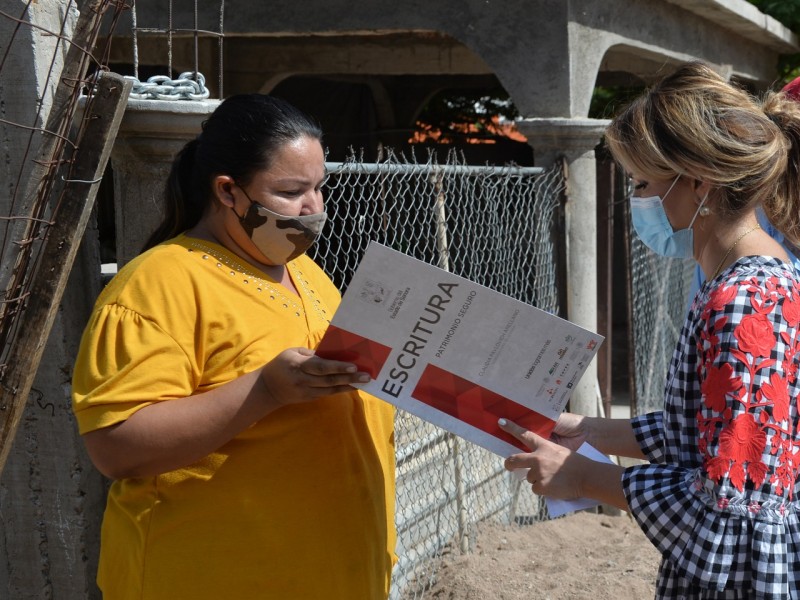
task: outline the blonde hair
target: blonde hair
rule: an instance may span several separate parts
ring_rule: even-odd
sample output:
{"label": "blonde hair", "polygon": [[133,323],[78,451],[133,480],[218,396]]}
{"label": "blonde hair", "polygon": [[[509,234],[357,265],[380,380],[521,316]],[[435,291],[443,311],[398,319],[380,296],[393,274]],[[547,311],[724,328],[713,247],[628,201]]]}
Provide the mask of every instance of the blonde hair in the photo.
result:
{"label": "blonde hair", "polygon": [[745,211],[762,204],[769,221],[795,243],[800,242],[800,104],[783,93],[768,92],[761,100],[728,82],[703,62],[689,62],[680,67],[635,100],[612,121],[605,134],[606,143],[613,157],[624,169],[658,179],[670,179],[679,174],[709,183],[720,190],[717,209],[724,218],[734,221]]}

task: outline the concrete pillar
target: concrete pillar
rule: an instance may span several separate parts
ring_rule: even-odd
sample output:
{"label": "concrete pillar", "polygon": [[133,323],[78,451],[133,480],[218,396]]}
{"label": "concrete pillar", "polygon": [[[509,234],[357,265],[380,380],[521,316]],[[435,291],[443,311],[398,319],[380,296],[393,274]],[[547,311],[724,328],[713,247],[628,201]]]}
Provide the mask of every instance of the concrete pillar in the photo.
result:
{"label": "concrete pillar", "polygon": [[[567,163],[567,196],[565,220],[567,279],[567,318],[578,325],[593,332],[597,331],[597,233],[596,212],[596,170],[594,149],[600,141],[608,120],[553,118],[528,118],[517,122],[518,129],[528,138],[529,143],[534,149],[534,158],[536,166],[549,167],[560,157],[564,157]],[[575,389],[570,401],[571,412],[594,416],[599,414],[599,387],[597,381],[597,364],[594,360]]]}
{"label": "concrete pillar", "polygon": [[194,101],[190,100],[146,100],[130,99],[111,156],[114,179],[117,263],[120,267],[138,254],[144,242],[160,223],[163,215],[163,190],[174,157],[185,143],[200,133],[202,123],[219,104],[219,100]]}

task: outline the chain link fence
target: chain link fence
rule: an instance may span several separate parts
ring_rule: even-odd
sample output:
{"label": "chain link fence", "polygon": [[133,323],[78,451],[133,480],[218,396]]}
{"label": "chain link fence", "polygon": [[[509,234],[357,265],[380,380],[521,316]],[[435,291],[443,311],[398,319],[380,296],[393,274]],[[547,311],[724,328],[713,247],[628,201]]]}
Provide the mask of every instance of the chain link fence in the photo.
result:
{"label": "chain link fence", "polygon": [[633,344],[629,351],[633,353],[635,392],[635,414],[639,415],[663,409],[665,379],[689,304],[688,294],[696,263],[692,260],[680,260],[658,256],[644,245],[631,226],[630,231],[630,260],[631,296],[630,300]]}
{"label": "chain link fence", "polygon": [[[326,204],[330,220],[326,235],[311,253],[343,292],[371,239],[550,312],[558,312],[555,250],[550,233],[565,184],[561,169],[469,166],[453,151],[442,165],[430,154],[425,164],[402,160],[390,153],[386,161],[368,165],[353,159],[343,163],[328,163],[329,178],[326,184]],[[469,552],[474,541],[474,525],[489,518],[505,523],[527,523],[548,518],[545,507],[518,481],[503,469],[500,457],[400,410],[396,418],[398,564],[394,572],[392,599],[420,599],[435,580],[438,560],[447,551]]]}

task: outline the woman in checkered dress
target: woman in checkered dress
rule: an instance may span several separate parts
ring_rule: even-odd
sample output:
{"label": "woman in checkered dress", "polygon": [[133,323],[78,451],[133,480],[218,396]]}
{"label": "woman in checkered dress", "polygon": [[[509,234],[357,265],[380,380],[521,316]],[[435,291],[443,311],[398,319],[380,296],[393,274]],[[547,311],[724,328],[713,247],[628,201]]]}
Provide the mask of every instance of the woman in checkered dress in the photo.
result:
{"label": "woman in checkered dress", "polygon": [[[798,360],[800,356],[800,281],[783,247],[759,227],[755,212],[758,206],[790,242],[800,240],[800,105],[783,92],[769,93],[760,99],[729,83],[703,63],[693,62],[681,66],[636,100],[610,123],[605,140],[617,162],[630,174],[634,187],[631,204],[634,227],[644,243],[663,256],[694,258],[708,277],[691,304],[666,377],[664,410],[625,421],[563,414],[550,441],[503,420],[500,425],[526,443],[532,452],[508,457],[507,469],[527,468],[534,493],[565,499],[588,497],[628,510],[663,556],[657,584],[657,598],[749,599],[800,599],[800,522],[798,518],[800,453]],[[647,460],[629,468],[595,463],[574,451],[585,441],[608,454]]]}

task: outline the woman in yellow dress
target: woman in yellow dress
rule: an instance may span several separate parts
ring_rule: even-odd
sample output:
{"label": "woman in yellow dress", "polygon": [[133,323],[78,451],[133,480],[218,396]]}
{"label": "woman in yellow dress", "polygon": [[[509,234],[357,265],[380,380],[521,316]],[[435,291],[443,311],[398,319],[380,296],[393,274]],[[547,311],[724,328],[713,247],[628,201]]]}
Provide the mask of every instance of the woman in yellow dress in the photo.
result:
{"label": "woman in yellow dress", "polygon": [[245,599],[386,599],[395,558],[393,408],[351,386],[368,379],[351,364],[322,359],[313,353],[341,299],[336,287],[305,253],[326,222],[321,187],[326,176],[320,130],[312,120],[289,104],[267,95],[251,94],[226,98],[203,125],[202,132],[177,155],[166,186],[166,217],[142,254],[125,266],[100,295],[83,337],[73,377],[73,406],[83,439],[94,464],[112,483],[103,522],[98,582],[106,600]]}

